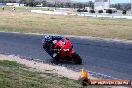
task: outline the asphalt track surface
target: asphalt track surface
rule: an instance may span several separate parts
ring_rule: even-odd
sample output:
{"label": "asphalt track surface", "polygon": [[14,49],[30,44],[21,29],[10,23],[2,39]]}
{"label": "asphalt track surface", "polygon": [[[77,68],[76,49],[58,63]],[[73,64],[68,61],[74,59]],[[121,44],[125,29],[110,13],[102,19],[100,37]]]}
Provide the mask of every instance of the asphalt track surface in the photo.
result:
{"label": "asphalt track surface", "polygon": [[[75,37],[71,37],[70,39],[72,42],[76,51],[81,57],[83,61],[83,64],[81,65],[76,65],[68,62],[62,63],[62,65],[77,71],[80,71],[82,67],[91,72],[91,74],[98,73],[96,74],[100,75],[104,74],[104,76],[113,77],[113,78],[122,79],[128,79],[132,80],[132,50],[124,50],[117,48],[104,47],[95,45],[92,45],[87,43],[87,39],[79,38]],[[31,58],[43,60],[47,60],[48,61],[52,59],[42,48],[41,43],[42,35],[23,34],[10,33],[6,33],[0,32],[0,53],[3,54],[7,54],[30,57]]]}

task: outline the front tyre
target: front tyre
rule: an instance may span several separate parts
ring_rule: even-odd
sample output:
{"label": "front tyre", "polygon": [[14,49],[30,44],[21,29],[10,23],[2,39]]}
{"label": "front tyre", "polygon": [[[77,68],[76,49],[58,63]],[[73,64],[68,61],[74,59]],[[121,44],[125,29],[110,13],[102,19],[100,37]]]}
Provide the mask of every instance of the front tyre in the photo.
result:
{"label": "front tyre", "polygon": [[82,60],[80,56],[75,52],[72,54],[73,61],[77,64],[82,64]]}
{"label": "front tyre", "polygon": [[58,55],[57,54],[54,58],[53,56],[53,61],[55,64],[59,64],[60,60]]}

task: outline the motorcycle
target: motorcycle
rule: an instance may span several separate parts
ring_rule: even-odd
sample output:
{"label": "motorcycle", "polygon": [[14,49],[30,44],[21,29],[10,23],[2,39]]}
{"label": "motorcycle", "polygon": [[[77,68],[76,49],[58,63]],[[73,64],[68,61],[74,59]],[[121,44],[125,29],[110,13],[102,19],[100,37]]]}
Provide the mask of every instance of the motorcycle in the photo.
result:
{"label": "motorcycle", "polygon": [[59,62],[60,60],[69,61],[73,61],[77,64],[81,64],[82,62],[82,61],[81,57],[77,54],[73,48],[73,46],[71,42],[68,38],[64,38],[60,40],[55,40],[51,42],[49,42],[43,41],[42,45],[44,50],[55,60]]}

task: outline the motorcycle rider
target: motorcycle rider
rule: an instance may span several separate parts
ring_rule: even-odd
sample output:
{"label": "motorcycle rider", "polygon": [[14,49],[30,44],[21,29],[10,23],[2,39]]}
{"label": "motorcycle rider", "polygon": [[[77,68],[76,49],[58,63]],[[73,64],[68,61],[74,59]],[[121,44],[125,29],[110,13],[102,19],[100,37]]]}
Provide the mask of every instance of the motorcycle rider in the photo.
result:
{"label": "motorcycle rider", "polygon": [[[52,57],[55,57],[57,55],[55,54],[55,50],[53,48],[54,45],[57,42],[57,40],[60,40],[64,38],[63,36],[52,36],[52,35],[46,35],[46,36],[44,36],[44,39],[41,41],[44,42],[45,41],[45,43],[43,43],[43,48],[47,50],[47,52],[49,52],[49,53]],[[46,44],[45,44],[46,43]]]}
{"label": "motorcycle rider", "polygon": [[82,60],[80,56],[74,51],[73,46],[70,40],[69,39],[62,36],[54,36],[48,35],[44,36],[44,37],[42,41],[43,47],[46,52],[51,56],[56,63],[57,65],[59,61],[62,60],[73,61],[77,64],[81,64],[82,62]]}

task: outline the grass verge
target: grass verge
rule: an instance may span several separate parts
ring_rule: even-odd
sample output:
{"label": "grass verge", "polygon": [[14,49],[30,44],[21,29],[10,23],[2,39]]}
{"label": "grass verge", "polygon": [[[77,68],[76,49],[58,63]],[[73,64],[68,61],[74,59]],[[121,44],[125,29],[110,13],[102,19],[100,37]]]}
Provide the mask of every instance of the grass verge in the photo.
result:
{"label": "grass verge", "polygon": [[53,15],[37,14],[29,13],[25,13],[19,12],[21,13],[9,12],[0,12],[0,31],[15,32],[19,32],[38,33],[46,33],[57,34],[74,35],[89,36],[105,38],[110,38],[125,39],[132,40],[132,20],[121,19],[117,19],[99,18],[82,17],[76,16],[71,16]]}
{"label": "grass verge", "polygon": [[[13,61],[9,61],[5,60],[6,61],[0,61],[0,88],[80,88],[82,87],[78,81],[72,80],[65,77],[58,77],[55,75],[51,73],[43,72],[44,73],[40,72],[39,72],[28,70],[30,69],[25,66],[26,65],[18,64],[17,62]],[[97,86],[93,87],[92,88],[103,88],[101,87],[95,87]],[[86,88],[91,88],[92,87],[89,87]]]}

